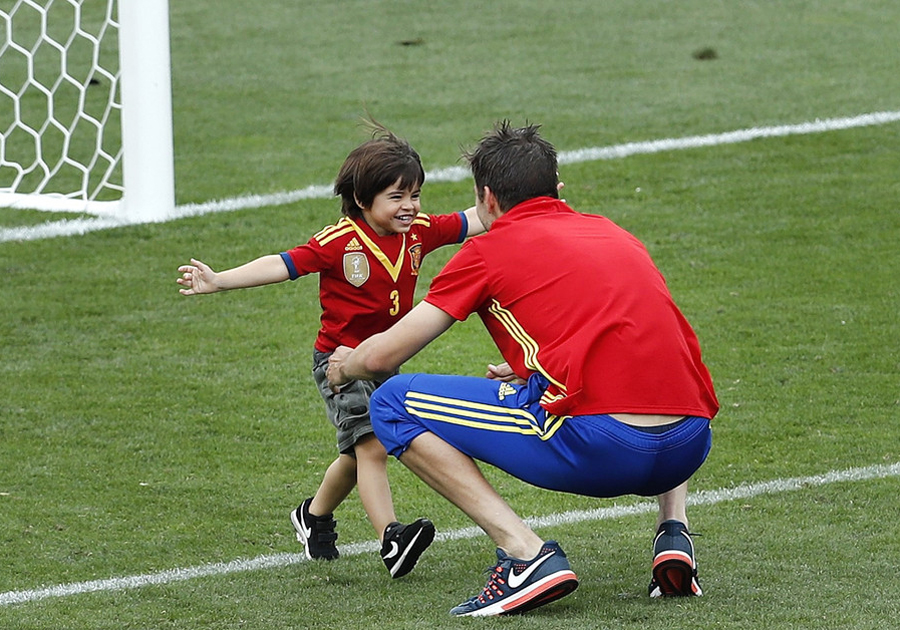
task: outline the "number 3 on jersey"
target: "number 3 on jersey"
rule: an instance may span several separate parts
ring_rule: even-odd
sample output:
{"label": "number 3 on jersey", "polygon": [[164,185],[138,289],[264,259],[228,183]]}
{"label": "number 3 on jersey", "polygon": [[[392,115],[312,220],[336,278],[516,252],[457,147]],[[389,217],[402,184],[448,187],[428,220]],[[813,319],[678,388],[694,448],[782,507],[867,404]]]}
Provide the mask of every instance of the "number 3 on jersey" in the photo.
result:
{"label": "number 3 on jersey", "polygon": [[398,290],[393,290],[390,295],[390,298],[392,305],[389,311],[390,316],[395,316],[399,313],[400,309],[400,295]]}

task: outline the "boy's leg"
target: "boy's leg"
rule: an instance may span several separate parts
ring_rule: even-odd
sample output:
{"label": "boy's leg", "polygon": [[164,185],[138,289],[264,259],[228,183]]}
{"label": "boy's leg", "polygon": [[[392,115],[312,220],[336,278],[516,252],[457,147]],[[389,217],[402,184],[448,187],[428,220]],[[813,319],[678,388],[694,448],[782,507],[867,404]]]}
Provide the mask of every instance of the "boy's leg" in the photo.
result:
{"label": "boy's leg", "polygon": [[348,455],[341,454],[329,467],[314,497],[304,500],[289,516],[298,539],[304,546],[306,558],[333,560],[340,556],[335,543],[337,539],[333,511],[346,497],[353,488],[356,481],[356,461]]}
{"label": "boy's leg", "polygon": [[375,529],[380,541],[387,526],[397,520],[393,505],[391,491],[387,476],[387,454],[384,448],[374,435],[368,435],[355,444],[356,463],[355,478],[360,498],[368,518]]}
{"label": "boy's leg", "polygon": [[310,509],[313,514],[322,515],[332,513],[356,486],[358,477],[357,470],[356,447],[362,441],[371,436],[371,428],[368,415],[368,397],[376,387],[376,383],[365,381],[356,381],[346,386],[338,393],[333,392],[327,382],[326,370],[331,353],[317,351],[313,351],[313,377],[325,405],[327,417],[336,429],[337,444],[340,455],[327,470],[322,482],[311,502]]}
{"label": "boy's leg", "polygon": [[347,455],[340,455],[329,467],[314,497],[305,499],[300,506],[290,512],[290,519],[298,540],[304,545],[305,554],[308,559],[320,559],[333,560],[338,558],[340,554],[336,546],[337,535],[335,531],[336,523],[333,516],[333,511],[351,491],[355,482],[355,462]]}
{"label": "boy's leg", "polygon": [[295,509],[291,511],[290,519],[299,541],[303,543],[307,558],[335,559],[340,556],[335,543],[337,536],[333,512],[355,487],[357,475],[355,459],[346,452],[350,448],[352,436],[342,435],[338,418],[340,411],[336,404],[334,394],[327,385],[325,374],[329,353],[313,351],[313,376],[325,404],[327,416],[337,429],[340,455],[330,464],[314,496],[306,499]]}
{"label": "boy's leg", "polygon": [[397,522],[392,500],[392,496],[387,476],[387,454],[384,448],[374,435],[370,435],[357,442],[355,449],[357,460],[357,484],[364,509],[382,544],[381,557],[392,578],[398,578],[407,574],[413,569],[421,555],[433,541],[435,534],[434,525],[428,519],[419,519],[407,525]]}
{"label": "boy's leg", "polygon": [[349,455],[341,454],[329,466],[315,495],[308,506],[311,514],[319,516],[330,514],[345,500],[357,483],[357,462]]}

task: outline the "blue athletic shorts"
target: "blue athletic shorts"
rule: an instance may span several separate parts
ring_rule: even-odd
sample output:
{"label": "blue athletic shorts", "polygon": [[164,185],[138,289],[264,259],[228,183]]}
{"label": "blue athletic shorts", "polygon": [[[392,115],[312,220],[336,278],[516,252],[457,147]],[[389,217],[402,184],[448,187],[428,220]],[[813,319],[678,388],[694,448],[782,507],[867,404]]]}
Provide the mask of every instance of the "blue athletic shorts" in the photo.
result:
{"label": "blue athletic shorts", "polygon": [[524,481],[539,487],[595,497],[611,497],[629,494],[654,496],[672,489],[690,478],[705,460],[711,447],[710,420],[705,418],[689,417],[660,432],[636,428],[619,422],[607,415],[560,417],[547,414],[538,403],[547,383],[540,375],[533,375],[524,387],[485,378],[422,374],[405,374],[392,377],[375,391],[371,398],[370,414],[375,434],[390,454],[399,458],[417,436],[425,432],[431,432],[470,457],[491,464]]}

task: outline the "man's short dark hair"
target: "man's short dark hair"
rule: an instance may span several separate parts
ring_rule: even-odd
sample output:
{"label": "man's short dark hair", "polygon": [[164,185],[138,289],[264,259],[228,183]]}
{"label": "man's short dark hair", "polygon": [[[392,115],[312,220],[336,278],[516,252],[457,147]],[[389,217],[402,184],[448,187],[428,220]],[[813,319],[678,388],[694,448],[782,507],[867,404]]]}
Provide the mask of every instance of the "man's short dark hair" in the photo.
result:
{"label": "man's short dark hair", "polygon": [[558,198],[558,178],[556,149],[539,135],[540,125],[530,124],[520,128],[512,127],[509,120],[503,120],[495,125],[492,131],[485,135],[474,150],[465,153],[463,157],[467,160],[472,171],[479,199],[483,196],[484,186],[488,187],[497,199],[503,213],[518,204],[533,198],[543,196]]}

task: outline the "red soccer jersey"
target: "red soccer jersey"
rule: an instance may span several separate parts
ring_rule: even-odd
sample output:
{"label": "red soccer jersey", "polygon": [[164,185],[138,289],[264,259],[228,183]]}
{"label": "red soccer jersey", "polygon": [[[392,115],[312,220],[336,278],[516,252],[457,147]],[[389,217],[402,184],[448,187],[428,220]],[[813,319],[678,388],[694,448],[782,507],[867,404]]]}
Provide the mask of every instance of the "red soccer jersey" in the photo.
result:
{"label": "red soccer jersey", "polygon": [[578,213],[556,199],[543,197],[520,204],[494,222],[489,232],[466,243],[434,280],[425,300],[460,321],[477,311],[505,359],[520,377],[539,372],[551,382],[540,403],[550,414],[565,415],[619,413],[714,416],[718,409],[710,375],[702,362],[697,336],[673,301],[662,275],[639,240],[604,217]]}
{"label": "red soccer jersey", "polygon": [[319,291],[322,310],[321,325],[315,344],[316,350],[330,352],[340,345],[354,347],[370,336],[385,330],[411,310],[419,268],[424,256],[440,246],[462,242],[467,232],[467,221],[462,212],[442,215],[417,215],[408,233],[379,236],[363,221],[346,217],[316,234],[305,244],[281,254],[292,280],[309,273],[319,273]]}

